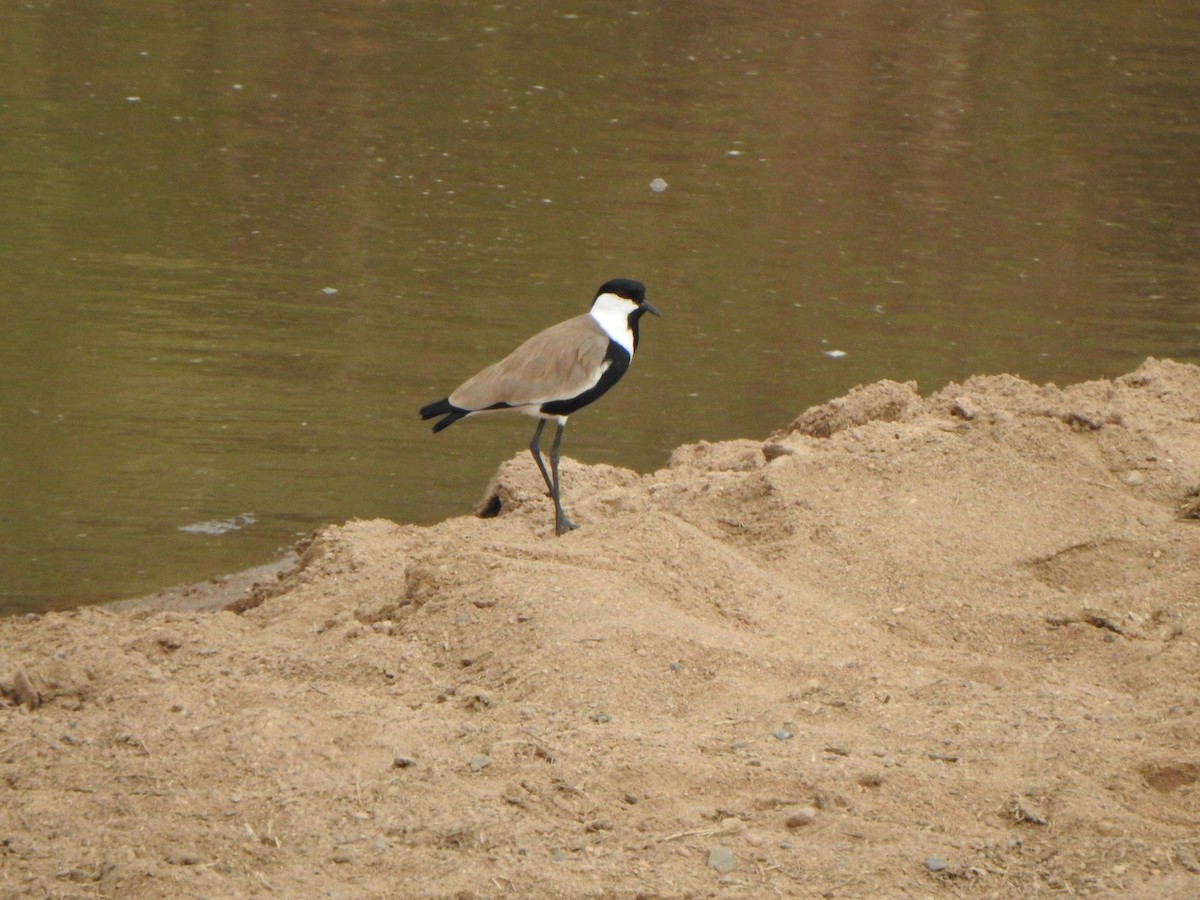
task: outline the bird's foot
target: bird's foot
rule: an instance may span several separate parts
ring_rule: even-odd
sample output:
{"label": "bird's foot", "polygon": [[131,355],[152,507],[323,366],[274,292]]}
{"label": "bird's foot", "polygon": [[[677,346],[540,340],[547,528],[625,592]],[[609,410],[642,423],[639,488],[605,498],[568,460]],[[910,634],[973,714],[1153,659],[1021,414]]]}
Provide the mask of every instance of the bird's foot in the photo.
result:
{"label": "bird's foot", "polygon": [[556,516],[556,524],[555,528],[556,536],[561,536],[569,531],[579,528],[579,525],[573,522],[564,515]]}

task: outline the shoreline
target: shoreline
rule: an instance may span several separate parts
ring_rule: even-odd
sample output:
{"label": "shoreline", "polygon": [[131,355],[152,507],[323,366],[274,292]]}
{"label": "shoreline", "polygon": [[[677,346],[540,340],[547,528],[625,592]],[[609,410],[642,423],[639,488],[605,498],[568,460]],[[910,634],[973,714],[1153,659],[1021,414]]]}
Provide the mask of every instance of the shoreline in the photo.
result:
{"label": "shoreline", "polygon": [[216,576],[200,581],[176,585],[146,595],[98,604],[86,604],[75,609],[97,606],[118,613],[174,611],[179,612],[214,612],[235,604],[258,587],[277,582],[296,566],[300,558],[293,548],[278,559],[226,575]]}

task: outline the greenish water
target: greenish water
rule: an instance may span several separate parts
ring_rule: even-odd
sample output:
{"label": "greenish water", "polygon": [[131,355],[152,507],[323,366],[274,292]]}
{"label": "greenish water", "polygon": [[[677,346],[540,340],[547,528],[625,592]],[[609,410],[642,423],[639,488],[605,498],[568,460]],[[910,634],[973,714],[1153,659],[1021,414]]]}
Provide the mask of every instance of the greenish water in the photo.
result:
{"label": "greenish water", "polygon": [[863,2],[844,10],[774,2],[491,4],[353,2],[337,5],[274,3],[9,4],[0,8],[0,487],[0,611],[37,610],[128,596],[257,564],[319,524],[366,516],[427,523],[470,509],[497,463],[526,446],[532,421],[493,417],[432,436],[414,412],[540,328],[585,310],[597,284],[619,274],[643,279],[664,318],[647,321],[634,369],[609,397],[571,420],[566,455],[650,470],[681,442],[765,435],[810,406],[877,378],[916,379],[926,392],[973,373],[1008,372],[1061,383],[1127,372],[1149,354],[1200,363],[1200,22],[1191,3],[1055,5]]}

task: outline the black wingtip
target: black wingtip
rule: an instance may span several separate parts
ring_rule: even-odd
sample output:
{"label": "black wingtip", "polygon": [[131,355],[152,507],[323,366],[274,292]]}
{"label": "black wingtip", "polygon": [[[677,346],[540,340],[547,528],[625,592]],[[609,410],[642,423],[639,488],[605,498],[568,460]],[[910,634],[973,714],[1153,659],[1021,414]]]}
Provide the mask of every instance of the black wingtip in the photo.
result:
{"label": "black wingtip", "polygon": [[462,418],[468,415],[468,411],[455,409],[434,425],[432,430],[435,434]]}
{"label": "black wingtip", "polygon": [[449,402],[448,397],[420,407],[419,413],[422,419],[426,420],[447,414],[451,412],[455,409]]}
{"label": "black wingtip", "polygon": [[467,415],[470,411],[460,409],[450,404],[448,398],[444,398],[426,405],[419,410],[422,419],[426,420],[440,416],[444,417],[432,427],[433,432],[437,433]]}

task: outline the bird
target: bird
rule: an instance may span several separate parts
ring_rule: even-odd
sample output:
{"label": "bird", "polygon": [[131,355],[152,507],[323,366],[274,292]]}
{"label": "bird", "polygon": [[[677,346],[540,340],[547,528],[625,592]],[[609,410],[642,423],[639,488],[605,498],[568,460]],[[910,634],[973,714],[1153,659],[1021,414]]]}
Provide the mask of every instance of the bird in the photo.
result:
{"label": "bird", "polygon": [[[639,321],[646,312],[661,318],[661,313],[646,300],[644,283],[628,278],[613,278],[599,286],[589,311],[550,327],[528,339],[505,358],[481,370],[447,396],[420,408],[421,420],[438,419],[431,430],[436,433],[465,418],[485,412],[513,410],[539,419],[529,447],[555,507],[555,533],[558,537],[578,527],[565,513],[561,499],[559,472],[559,450],[568,417],[603,396],[627,372],[639,342]],[[556,429],[550,452],[549,472],[539,449],[544,426],[553,419]]]}

